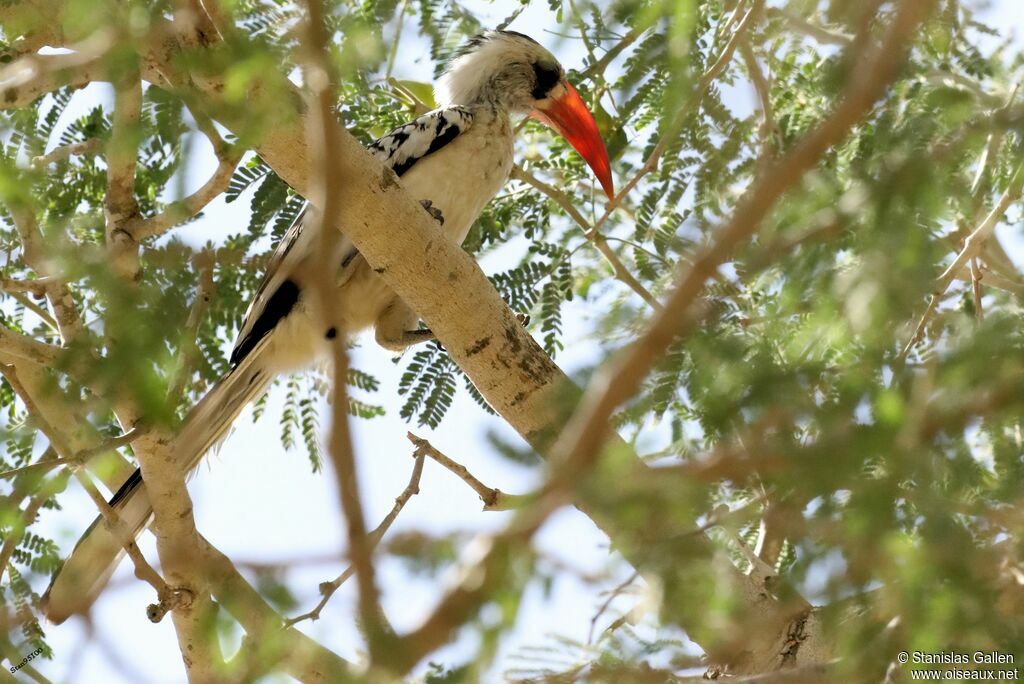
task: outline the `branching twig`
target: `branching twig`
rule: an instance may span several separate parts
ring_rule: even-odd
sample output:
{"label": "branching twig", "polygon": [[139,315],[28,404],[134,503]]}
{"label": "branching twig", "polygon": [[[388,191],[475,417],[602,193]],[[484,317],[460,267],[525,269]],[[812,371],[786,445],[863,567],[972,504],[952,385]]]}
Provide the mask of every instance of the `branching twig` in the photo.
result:
{"label": "branching twig", "polygon": [[484,505],[483,511],[498,511],[518,508],[529,496],[519,495],[509,495],[495,488],[488,487],[470,473],[465,466],[448,457],[430,444],[428,440],[419,437],[409,432],[406,437],[416,447],[414,455],[418,458],[425,456],[429,457],[459,477],[477,493]]}
{"label": "branching twig", "polygon": [[[376,548],[397,517],[411,497],[419,493],[419,485],[423,469],[425,458],[423,454],[414,455],[416,460],[408,484],[395,500],[391,510],[380,523],[368,536],[368,542],[371,548]],[[320,584],[320,591],[323,597],[314,608],[307,612],[285,621],[286,628],[305,620],[318,620],[323,609],[340,586],[346,582],[354,573],[354,566],[349,565],[336,579]]]}
{"label": "branching twig", "polygon": [[[48,285],[47,296],[56,317],[55,324],[60,332],[64,346],[69,345],[82,331],[82,322],[72,294],[66,283],[55,274],[47,259],[43,249],[44,241],[35,216],[30,207],[18,205],[10,202],[8,209],[22,244],[23,259],[26,265],[45,278],[52,278]],[[40,314],[43,320],[50,320],[48,315]]]}
{"label": "branching twig", "polygon": [[609,608],[612,602],[617,598],[639,578],[640,573],[635,571],[622,582],[611,590],[606,598],[591,619],[588,631],[587,644],[592,644],[597,622]]}
{"label": "branching twig", "polygon": [[145,219],[132,226],[131,230],[137,240],[159,236],[186,219],[197,215],[213,200],[225,191],[241,157],[236,154],[220,161],[217,168],[205,184],[188,197],[172,203],[157,215]]}
{"label": "branching twig", "polygon": [[587,79],[592,78],[599,74],[603,74],[612,61],[627,48],[631,45],[643,34],[646,29],[639,29],[634,27],[627,32],[617,43],[607,50],[601,58],[587,67],[582,73],[582,78]]}
{"label": "branching twig", "polygon": [[748,35],[743,35],[741,40],[739,48],[759,101],[761,110],[761,123],[758,134],[761,141],[761,151],[759,155],[759,164],[763,163],[772,156],[779,130],[777,123],[775,122],[771,103],[769,85],[755,54]]}
{"label": "branching twig", "polygon": [[528,184],[541,192],[557,203],[581,228],[585,236],[604,257],[613,271],[614,277],[628,287],[656,310],[661,308],[660,303],[629,271],[608,244],[604,236],[590,225],[564,193],[542,181],[516,164],[512,170],[511,176]]}
{"label": "branching twig", "polygon": [[937,279],[935,290],[932,294],[925,312],[920,319],[913,335],[902,350],[900,357],[904,359],[921,338],[928,322],[936,309],[940,299],[944,296],[949,287],[972,258],[976,257],[985,241],[991,236],[1002,217],[1011,205],[1020,198],[1024,189],[1024,162],[1017,168],[1008,186],[996,204],[985,218],[967,237],[962,248],[953,261]]}

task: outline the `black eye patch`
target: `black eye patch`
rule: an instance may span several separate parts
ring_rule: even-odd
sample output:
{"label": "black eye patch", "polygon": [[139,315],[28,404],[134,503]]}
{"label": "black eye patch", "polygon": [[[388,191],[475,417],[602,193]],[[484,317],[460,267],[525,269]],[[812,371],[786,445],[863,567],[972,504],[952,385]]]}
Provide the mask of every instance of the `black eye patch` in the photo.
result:
{"label": "black eye patch", "polygon": [[538,63],[532,64],[536,79],[535,86],[531,94],[533,98],[539,100],[545,98],[553,87],[559,82],[560,78],[559,70],[555,67]]}

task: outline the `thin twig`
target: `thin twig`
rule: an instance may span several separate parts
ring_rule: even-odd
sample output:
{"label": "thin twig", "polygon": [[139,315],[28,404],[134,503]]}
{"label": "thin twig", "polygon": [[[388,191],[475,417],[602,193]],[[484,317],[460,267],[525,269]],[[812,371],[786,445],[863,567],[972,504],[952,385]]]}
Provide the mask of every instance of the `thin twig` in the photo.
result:
{"label": "thin twig", "polygon": [[757,0],[736,26],[733,33],[718,59],[701,77],[685,105],[668,126],[657,144],[638,171],[608,203],[604,213],[593,226],[593,231],[598,232],[615,210],[643,178],[658,169],[660,159],[668,145],[691,114],[699,108],[708,89],[715,79],[725,70],[742,38],[758,16],[763,0]]}
{"label": "thin twig", "polygon": [[612,602],[617,598],[638,579],[640,575],[639,571],[634,571],[631,575],[609,592],[607,597],[592,617],[590,621],[587,640],[587,645],[592,645],[594,633],[598,621],[609,608]]}
{"label": "thin twig", "polygon": [[7,207],[22,244],[22,253],[25,264],[44,278],[53,278],[48,287],[47,296],[55,315],[55,321],[47,314],[37,312],[44,321],[52,321],[59,331],[64,345],[67,346],[83,332],[83,325],[71,291],[65,282],[53,270],[47,258],[43,247],[46,243],[40,231],[35,213],[30,206],[20,206],[12,202]]}
{"label": "thin twig", "polygon": [[610,247],[602,234],[594,230],[564,193],[537,178],[517,164],[513,166],[511,176],[528,184],[541,192],[557,203],[582,229],[585,237],[604,257],[612,269],[615,278],[624,284],[656,310],[661,308],[660,303],[629,271]]}
{"label": "thin twig", "polygon": [[617,43],[607,50],[601,58],[587,67],[581,74],[584,79],[590,79],[597,75],[602,75],[613,60],[640,37],[647,30],[646,28],[640,29],[634,27],[629,30]]}
{"label": "thin twig", "polygon": [[74,456],[70,458],[56,458],[40,461],[23,466],[0,472],[0,479],[9,479],[24,473],[29,472],[40,471],[44,473],[60,466],[68,465],[73,466],[81,465],[82,462],[78,456]]}
{"label": "thin twig", "polygon": [[71,156],[90,154],[99,151],[102,146],[102,141],[97,138],[90,138],[85,141],[59,146],[50,152],[33,158],[30,163],[31,168],[42,168],[56,162],[61,161]]}
{"label": "thin twig", "polygon": [[739,48],[752,83],[759,100],[761,112],[761,124],[759,128],[758,135],[761,141],[761,151],[758,158],[758,163],[762,164],[772,156],[779,131],[778,126],[774,119],[770,96],[770,87],[755,54],[748,34],[741,37]]}
{"label": "thin twig", "polygon": [[[391,510],[368,536],[368,542],[371,548],[376,548],[411,497],[419,493],[419,486],[426,456],[422,454],[414,454],[415,462],[408,484],[395,500]],[[315,607],[307,612],[285,621],[284,627],[288,628],[299,622],[306,620],[318,620],[322,611],[338,588],[348,580],[355,572],[354,566],[350,565],[338,576],[333,580],[320,584],[321,599]]]}
{"label": "thin twig", "polygon": [[976,257],[984,243],[994,232],[1002,217],[1011,205],[1019,199],[1024,191],[1024,162],[1017,168],[1008,186],[996,204],[985,218],[967,237],[962,248],[953,261],[938,278],[927,308],[919,321],[911,338],[903,348],[899,358],[905,358],[921,338],[929,320],[937,308],[939,301],[945,294],[949,287],[972,258]]}
{"label": "thin twig", "polygon": [[[20,517],[19,521],[7,534],[0,552],[0,578],[7,569],[14,551],[21,541],[27,528],[34,522],[40,508],[54,493],[63,489],[70,473],[62,473],[48,482],[34,494]],[[56,456],[56,451],[51,445],[34,465],[44,465],[59,460]],[[12,494],[12,502],[19,506],[21,496]]]}
{"label": "thin twig", "polygon": [[213,278],[213,262],[208,252],[202,252],[197,257],[195,262],[199,270],[198,284],[195,298],[186,323],[179,358],[179,367],[176,371],[176,377],[170,385],[170,392],[169,396],[173,398],[179,396],[192,372],[200,351],[196,343],[199,330],[216,288]]}
{"label": "thin twig", "polygon": [[459,477],[477,493],[484,505],[483,511],[498,511],[515,509],[521,506],[523,502],[532,498],[525,495],[509,495],[495,488],[488,487],[470,473],[465,466],[448,457],[433,446],[425,439],[408,432],[407,437],[416,449],[414,455],[418,458],[425,456],[429,457]]}
{"label": "thin twig", "polygon": [[974,257],[971,261],[971,277],[976,319],[979,323],[983,321],[984,315],[982,301],[982,273],[980,267],[978,258]]}

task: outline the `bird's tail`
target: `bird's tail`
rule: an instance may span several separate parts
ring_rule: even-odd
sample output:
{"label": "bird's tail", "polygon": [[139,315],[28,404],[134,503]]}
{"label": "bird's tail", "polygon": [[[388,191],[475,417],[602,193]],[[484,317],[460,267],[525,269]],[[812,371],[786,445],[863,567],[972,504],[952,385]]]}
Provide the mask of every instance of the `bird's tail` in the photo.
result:
{"label": "bird's tail", "polygon": [[[242,363],[222,378],[190,412],[183,423],[173,447],[176,462],[189,474],[207,452],[226,437],[234,421],[246,406],[265,391],[273,376],[260,360],[260,349],[254,349]],[[123,545],[100,515],[85,532],[65,562],[57,571],[42,598],[41,607],[48,620],[58,625],[71,615],[87,612],[112,575],[124,553]],[[152,517],[152,510],[141,472],[137,469],[110,500],[110,504],[135,539],[147,527]]]}

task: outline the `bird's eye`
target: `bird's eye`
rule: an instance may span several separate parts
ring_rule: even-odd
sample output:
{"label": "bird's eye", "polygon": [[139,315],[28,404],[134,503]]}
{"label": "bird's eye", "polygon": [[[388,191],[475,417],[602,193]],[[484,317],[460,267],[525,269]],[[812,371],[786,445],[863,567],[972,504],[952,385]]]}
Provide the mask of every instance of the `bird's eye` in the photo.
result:
{"label": "bird's eye", "polygon": [[560,81],[560,74],[557,66],[538,62],[532,64],[535,75],[535,86],[531,94],[535,100],[544,99],[550,91]]}

